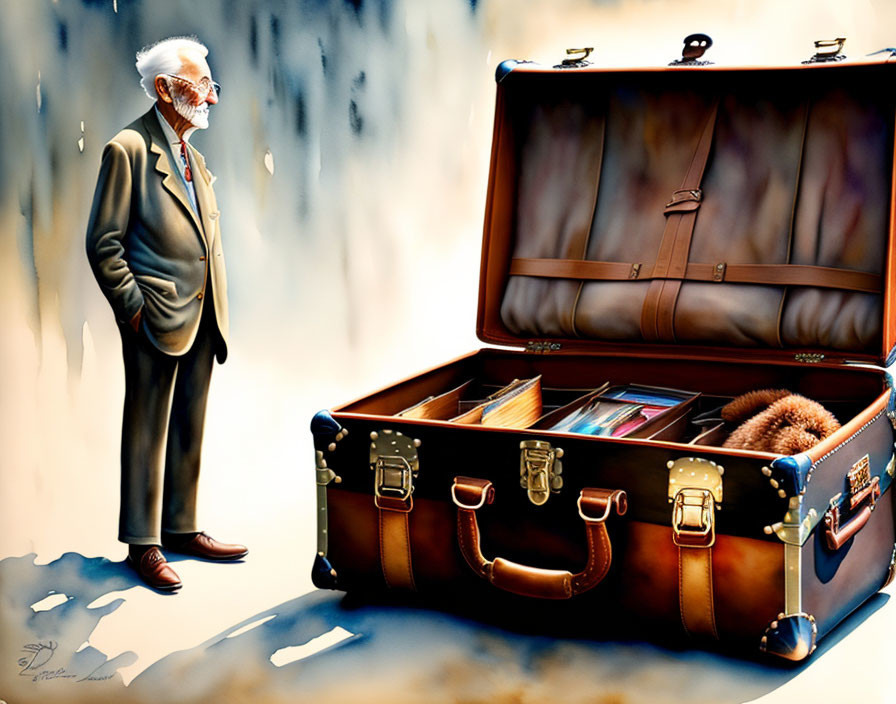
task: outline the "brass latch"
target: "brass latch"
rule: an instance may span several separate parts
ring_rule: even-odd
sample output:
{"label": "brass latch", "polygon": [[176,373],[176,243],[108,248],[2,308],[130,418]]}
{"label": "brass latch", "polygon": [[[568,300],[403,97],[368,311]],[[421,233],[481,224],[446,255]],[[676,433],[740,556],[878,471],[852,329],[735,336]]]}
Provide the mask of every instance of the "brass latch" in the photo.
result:
{"label": "brass latch", "polygon": [[840,53],[843,49],[846,39],[844,36],[839,38],[828,40],[816,40],[814,44],[816,52],[809,60],[801,62],[804,64],[821,63],[846,60],[846,56]]}
{"label": "brass latch", "polygon": [[410,438],[392,430],[384,430],[379,433],[375,431],[370,433],[371,444],[370,449],[370,465],[374,473],[374,489],[376,506],[382,508],[381,499],[389,500],[389,508],[396,509],[395,503],[403,503],[408,511],[412,506],[412,495],[414,488],[414,481],[419,471],[419,462],[417,449],[421,444],[419,440]]}
{"label": "brass latch", "polygon": [[562,464],[560,460],[564,453],[562,448],[553,448],[549,442],[537,440],[520,442],[520,483],[522,488],[526,489],[530,501],[536,505],[543,505],[548,499],[551,493],[559,493],[563,485],[562,472]]}
{"label": "brass latch", "polygon": [[[555,68],[575,68],[590,65],[591,62],[587,61],[588,56],[593,52],[594,47],[585,47],[580,49],[570,48],[566,49],[566,55],[572,58],[563,59],[560,64],[556,65]],[[579,54],[578,57],[573,55]]]}
{"label": "brass latch", "polygon": [[684,488],[678,491],[674,499],[672,524],[673,532],[673,541],[677,546],[694,547],[711,547],[714,543],[715,536],[714,527],[714,498],[709,490]]}
{"label": "brass latch", "polygon": [[722,477],[725,469],[714,462],[698,458],[682,458],[666,463],[669,470],[668,499],[673,504],[672,517],[672,532],[673,541],[677,546],[699,548],[708,548],[714,544],[715,536],[714,525],[715,513],[722,501]]}

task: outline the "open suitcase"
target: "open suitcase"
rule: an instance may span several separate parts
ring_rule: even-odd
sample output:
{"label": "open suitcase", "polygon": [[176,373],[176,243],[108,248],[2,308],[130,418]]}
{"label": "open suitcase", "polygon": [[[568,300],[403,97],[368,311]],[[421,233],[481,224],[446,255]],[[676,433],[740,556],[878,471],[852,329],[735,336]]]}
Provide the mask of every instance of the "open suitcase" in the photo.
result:
{"label": "open suitcase", "polygon": [[[512,611],[524,620],[553,606],[588,623],[591,634],[613,620],[630,632],[724,643],[800,661],[841,620],[894,577],[894,400],[889,366],[896,357],[894,290],[894,136],[896,67],[882,61],[735,69],[687,65],[659,69],[603,70],[575,60],[554,68],[509,61],[498,66],[496,112],[481,265],[477,334],[482,341],[516,348],[484,348],[317,416],[312,421],[317,467],[319,548],[312,575],[318,587],[360,592],[409,592]],[[544,414],[607,384],[670,387],[692,391],[683,413],[637,437],[589,436],[527,421],[489,426],[474,405],[490,392],[520,379],[538,379]],[[789,453],[723,448],[725,429],[694,425],[733,396],[761,388],[786,389],[820,402],[840,419],[841,428],[806,451]],[[470,397],[482,422],[453,419],[456,400]],[[447,399],[452,413],[419,413]]]}

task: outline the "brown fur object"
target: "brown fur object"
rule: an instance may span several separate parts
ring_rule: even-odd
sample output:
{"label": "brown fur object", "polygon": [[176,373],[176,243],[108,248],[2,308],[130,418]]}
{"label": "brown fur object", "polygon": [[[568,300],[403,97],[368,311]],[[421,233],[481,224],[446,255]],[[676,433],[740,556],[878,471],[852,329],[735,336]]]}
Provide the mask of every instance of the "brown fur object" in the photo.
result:
{"label": "brown fur object", "polygon": [[790,455],[807,450],[840,428],[840,424],[834,416],[820,404],[803,396],[782,390],[760,390],[747,393],[735,399],[722,409],[722,418],[735,422],[756,413],[733,431],[724,444],[726,448],[755,450]]}
{"label": "brown fur object", "polygon": [[785,389],[761,389],[748,392],[735,398],[721,409],[721,418],[730,423],[741,422],[768,408],[771,404],[780,399],[792,393]]}

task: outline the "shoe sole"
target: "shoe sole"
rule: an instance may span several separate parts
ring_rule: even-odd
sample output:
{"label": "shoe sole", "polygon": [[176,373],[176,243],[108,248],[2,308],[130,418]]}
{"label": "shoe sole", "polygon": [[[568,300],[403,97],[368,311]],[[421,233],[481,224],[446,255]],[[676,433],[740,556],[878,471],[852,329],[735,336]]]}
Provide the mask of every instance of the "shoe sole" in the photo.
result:
{"label": "shoe sole", "polygon": [[239,554],[217,557],[202,553],[199,553],[167,546],[163,543],[161,548],[167,552],[214,562],[224,562],[240,560],[244,558],[248,555],[249,551],[247,550]]}
{"label": "shoe sole", "polygon": [[238,555],[222,557],[216,557],[184,551],[180,551],[172,548],[164,548],[167,552],[204,560],[214,562],[233,562],[244,558],[248,555],[248,551]]}

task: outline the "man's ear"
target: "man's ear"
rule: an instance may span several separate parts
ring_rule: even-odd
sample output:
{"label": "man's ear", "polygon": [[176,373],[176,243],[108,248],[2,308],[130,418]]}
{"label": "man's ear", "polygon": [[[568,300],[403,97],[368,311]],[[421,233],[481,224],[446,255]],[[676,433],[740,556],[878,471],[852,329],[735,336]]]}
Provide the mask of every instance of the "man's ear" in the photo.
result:
{"label": "man's ear", "polygon": [[173,101],[168,86],[168,82],[164,76],[158,75],[154,81],[154,86],[160,100],[167,103],[172,103]]}

